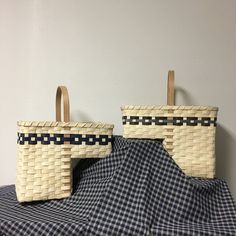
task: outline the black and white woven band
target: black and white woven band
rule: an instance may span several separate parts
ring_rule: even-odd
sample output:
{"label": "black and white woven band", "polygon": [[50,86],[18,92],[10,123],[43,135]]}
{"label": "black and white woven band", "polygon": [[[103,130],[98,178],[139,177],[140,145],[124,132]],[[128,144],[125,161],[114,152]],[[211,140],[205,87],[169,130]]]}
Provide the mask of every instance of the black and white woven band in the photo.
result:
{"label": "black and white woven band", "polygon": [[20,145],[30,144],[31,145],[41,144],[46,145],[54,144],[57,145],[69,144],[74,145],[79,145],[83,144],[90,145],[97,145],[95,144],[103,145],[107,145],[111,143],[112,141],[112,136],[108,135],[96,135],[86,134],[88,135],[80,134],[71,134],[67,135],[63,134],[50,134],[46,133],[42,134],[31,133],[27,134],[23,133],[18,133],[17,143]]}
{"label": "black and white woven band", "polygon": [[167,125],[184,126],[182,125],[189,126],[198,126],[196,125],[205,126],[216,126],[217,124],[217,118],[203,117],[157,117],[145,116],[141,117],[137,116],[123,116],[123,125],[129,124],[130,125]]}

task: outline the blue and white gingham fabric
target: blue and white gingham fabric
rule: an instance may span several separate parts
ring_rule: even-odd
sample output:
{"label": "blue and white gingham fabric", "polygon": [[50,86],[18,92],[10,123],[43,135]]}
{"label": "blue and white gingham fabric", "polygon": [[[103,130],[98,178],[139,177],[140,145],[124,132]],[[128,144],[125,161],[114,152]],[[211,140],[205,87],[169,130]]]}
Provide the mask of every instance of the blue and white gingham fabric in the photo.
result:
{"label": "blue and white gingham fabric", "polygon": [[13,236],[76,236],[81,235],[96,236],[143,236],[148,235],[153,236],[180,235],[191,236],[196,235],[211,236],[236,235],[236,205],[225,182],[217,179],[201,179],[184,176],[184,174],[164,149],[161,143],[155,141],[139,140],[127,140],[117,136],[114,141],[113,153],[106,158],[97,160],[87,159],[80,162],[76,171],[79,180],[75,184],[75,190],[72,197],[66,199],[43,202],[19,204],[16,199],[14,186],[0,187],[0,235]]}

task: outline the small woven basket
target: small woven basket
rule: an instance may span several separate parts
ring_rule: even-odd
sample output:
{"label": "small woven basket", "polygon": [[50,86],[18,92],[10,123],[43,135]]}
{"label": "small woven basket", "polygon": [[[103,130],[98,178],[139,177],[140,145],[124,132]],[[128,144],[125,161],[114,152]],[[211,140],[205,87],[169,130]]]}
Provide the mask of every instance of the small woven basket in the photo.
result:
{"label": "small woven basket", "polygon": [[[71,164],[71,158],[102,158],[111,153],[112,145],[112,139],[113,125],[98,123],[87,123],[69,122],[70,118],[69,105],[69,96],[66,87],[61,86],[57,88],[56,103],[56,122],[46,122],[26,121],[18,122],[18,147],[17,168],[16,191],[18,202],[25,202],[43,200],[64,198],[70,196],[72,191]],[[64,106],[64,122],[61,122],[61,98],[63,94]]]}
{"label": "small woven basket", "polygon": [[164,145],[166,149],[176,162],[187,175],[199,177],[214,177],[215,173],[215,136],[217,116],[218,108],[207,106],[174,106],[174,71],[169,71],[168,76],[168,91],[167,106],[125,106],[121,108],[123,118],[124,138],[131,138],[164,139]]}

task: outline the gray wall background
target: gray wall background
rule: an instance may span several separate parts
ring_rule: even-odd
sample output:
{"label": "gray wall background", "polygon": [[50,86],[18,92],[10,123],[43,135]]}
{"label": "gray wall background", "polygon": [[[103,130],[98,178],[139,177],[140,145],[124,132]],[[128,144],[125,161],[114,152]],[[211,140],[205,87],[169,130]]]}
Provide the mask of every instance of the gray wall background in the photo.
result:
{"label": "gray wall background", "polygon": [[0,77],[1,83],[0,104],[1,120],[0,133],[0,185],[15,183],[16,143],[16,120],[55,120],[54,101],[56,87],[62,84],[67,85],[70,93],[72,116],[74,121],[97,120],[110,122],[116,124],[115,133],[122,134],[120,106],[126,104],[166,104],[166,86],[167,70],[172,69],[176,71],[177,104],[193,105],[215,105],[219,107],[217,135],[217,176],[226,180],[236,200],[236,81],[236,0],[231,0],[80,0],[0,0]]}

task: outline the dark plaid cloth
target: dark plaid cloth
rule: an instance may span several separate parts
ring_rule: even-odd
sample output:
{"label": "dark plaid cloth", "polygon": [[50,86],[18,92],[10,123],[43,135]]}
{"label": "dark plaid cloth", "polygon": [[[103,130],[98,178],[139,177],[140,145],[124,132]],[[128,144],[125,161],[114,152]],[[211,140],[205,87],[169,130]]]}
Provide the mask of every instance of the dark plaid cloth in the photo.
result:
{"label": "dark plaid cloth", "polygon": [[221,235],[236,235],[236,207],[225,182],[217,179],[210,180],[186,177],[172,159],[163,148],[161,143],[154,141],[128,140],[119,137],[115,138],[113,153],[105,159],[97,160],[86,159],[80,162],[78,171],[79,180],[75,187],[75,191],[72,197],[62,200],[56,200],[26,204],[19,204],[16,199],[14,186],[0,187],[0,233],[9,236],[51,236],[66,235],[70,236],[85,235],[107,235],[111,236],[130,235],[136,236],[151,235],[171,235],[175,236],[182,235]]}

